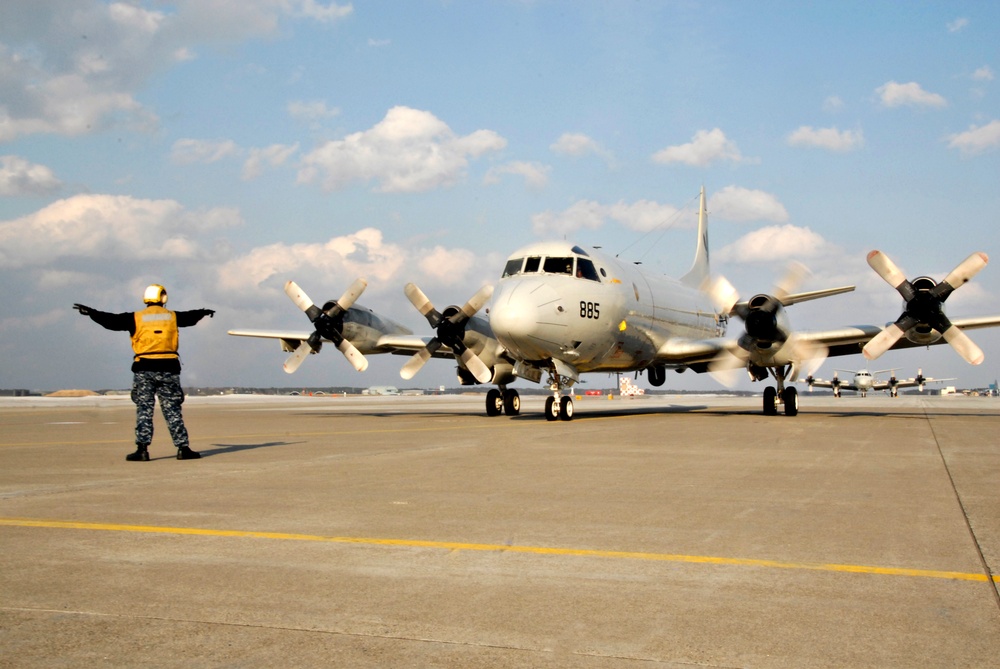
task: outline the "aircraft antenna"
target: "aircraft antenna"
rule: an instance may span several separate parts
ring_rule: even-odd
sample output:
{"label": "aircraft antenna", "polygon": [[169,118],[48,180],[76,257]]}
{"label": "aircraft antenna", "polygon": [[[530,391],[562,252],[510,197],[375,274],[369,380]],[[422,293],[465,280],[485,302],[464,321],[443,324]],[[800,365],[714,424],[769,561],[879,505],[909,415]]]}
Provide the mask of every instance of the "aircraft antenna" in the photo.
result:
{"label": "aircraft antenna", "polygon": [[649,237],[651,235],[659,231],[659,234],[651,244],[646,245],[646,250],[636,259],[641,261],[661,240],[667,231],[671,230],[681,216],[693,207],[693,203],[700,198],[700,193],[689,200],[671,216],[635,240],[630,244],[619,251],[615,256],[617,258],[630,249]]}

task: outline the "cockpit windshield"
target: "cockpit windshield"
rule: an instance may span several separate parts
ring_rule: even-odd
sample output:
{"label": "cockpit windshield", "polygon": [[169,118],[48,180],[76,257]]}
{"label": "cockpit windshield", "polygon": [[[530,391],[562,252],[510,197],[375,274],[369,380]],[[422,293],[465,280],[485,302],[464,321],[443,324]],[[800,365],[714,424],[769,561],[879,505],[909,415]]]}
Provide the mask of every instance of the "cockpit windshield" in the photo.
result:
{"label": "cockpit windshield", "polygon": [[[564,275],[599,282],[601,281],[593,261],[586,257],[564,256],[541,257],[537,256],[530,256],[526,258],[513,258],[508,260],[503,271],[501,278],[523,274],[542,273]],[[580,253],[586,254],[579,248]]]}

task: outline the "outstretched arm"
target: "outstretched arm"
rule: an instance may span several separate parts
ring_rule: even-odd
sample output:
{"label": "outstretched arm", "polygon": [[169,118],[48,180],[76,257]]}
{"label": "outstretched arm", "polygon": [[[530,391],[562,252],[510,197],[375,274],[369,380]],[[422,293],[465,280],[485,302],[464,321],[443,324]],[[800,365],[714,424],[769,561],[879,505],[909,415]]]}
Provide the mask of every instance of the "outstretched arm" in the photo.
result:
{"label": "outstretched arm", "polygon": [[184,327],[193,326],[206,316],[210,317],[214,317],[215,311],[210,309],[195,309],[197,310],[181,311],[175,312],[177,319],[177,323],[178,327]]}
{"label": "outstretched arm", "polygon": [[133,332],[135,327],[134,316],[132,312],[127,312],[116,314],[101,311],[76,302],[72,307],[79,311],[81,315],[88,316],[95,322],[107,329],[117,331],[126,331]]}

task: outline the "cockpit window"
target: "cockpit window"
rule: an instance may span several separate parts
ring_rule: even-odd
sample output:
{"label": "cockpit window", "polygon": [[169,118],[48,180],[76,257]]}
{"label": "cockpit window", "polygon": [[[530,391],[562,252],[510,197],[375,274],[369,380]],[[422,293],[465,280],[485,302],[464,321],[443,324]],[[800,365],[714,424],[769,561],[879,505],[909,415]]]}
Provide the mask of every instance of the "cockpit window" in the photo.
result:
{"label": "cockpit window", "polygon": [[524,259],[522,258],[517,258],[508,260],[501,278],[515,275],[519,273]]}
{"label": "cockpit window", "polygon": [[549,257],[544,260],[543,271],[547,273],[573,275],[573,258],[565,257]]}
{"label": "cockpit window", "polygon": [[535,273],[539,271],[539,269],[541,258],[536,256],[537,257],[530,257],[526,258],[524,269],[523,271],[526,273]]}
{"label": "cockpit window", "polygon": [[578,258],[576,276],[576,277],[599,282],[600,280],[594,265],[591,260],[584,258]]}

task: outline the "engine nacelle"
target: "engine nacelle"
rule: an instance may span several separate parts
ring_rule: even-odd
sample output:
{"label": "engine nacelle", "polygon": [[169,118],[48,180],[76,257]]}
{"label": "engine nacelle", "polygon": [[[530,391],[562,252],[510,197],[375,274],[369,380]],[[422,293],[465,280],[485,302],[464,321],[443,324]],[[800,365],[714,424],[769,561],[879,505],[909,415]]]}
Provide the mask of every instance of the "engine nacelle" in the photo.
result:
{"label": "engine nacelle", "polygon": [[757,294],[747,302],[747,312],[745,318],[745,325],[746,335],[754,341],[754,345],[763,349],[770,348],[773,343],[782,343],[787,340],[791,331],[790,322],[784,308],[775,297],[765,294]]}

